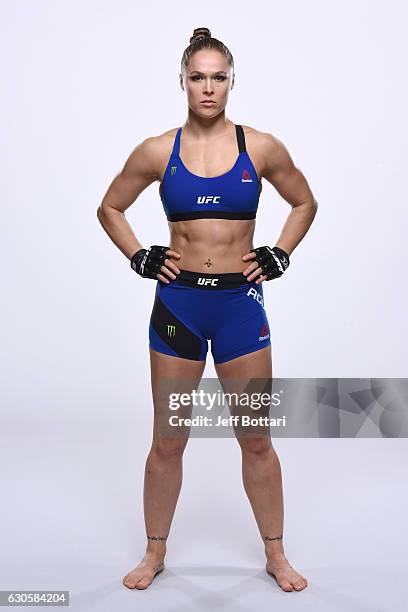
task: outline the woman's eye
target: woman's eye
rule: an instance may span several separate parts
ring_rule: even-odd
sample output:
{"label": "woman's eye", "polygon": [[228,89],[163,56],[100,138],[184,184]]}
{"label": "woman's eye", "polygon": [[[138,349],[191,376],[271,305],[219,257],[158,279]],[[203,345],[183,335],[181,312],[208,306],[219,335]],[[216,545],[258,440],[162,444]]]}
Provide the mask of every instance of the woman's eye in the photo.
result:
{"label": "woman's eye", "polygon": [[[214,78],[219,81],[225,81],[226,77],[223,75],[218,75]],[[199,75],[194,75],[190,78],[194,81],[200,80],[202,77]]]}

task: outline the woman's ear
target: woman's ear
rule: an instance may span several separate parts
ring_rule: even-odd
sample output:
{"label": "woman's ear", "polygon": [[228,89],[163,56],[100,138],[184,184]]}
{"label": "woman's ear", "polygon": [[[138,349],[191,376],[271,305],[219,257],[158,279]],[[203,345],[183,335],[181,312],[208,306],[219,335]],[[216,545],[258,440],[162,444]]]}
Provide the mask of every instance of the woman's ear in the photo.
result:
{"label": "woman's ear", "polygon": [[235,83],[235,73],[232,74],[231,87],[231,91]]}
{"label": "woman's ear", "polygon": [[183,91],[184,91],[183,77],[182,73],[179,73],[179,75],[180,85]]}

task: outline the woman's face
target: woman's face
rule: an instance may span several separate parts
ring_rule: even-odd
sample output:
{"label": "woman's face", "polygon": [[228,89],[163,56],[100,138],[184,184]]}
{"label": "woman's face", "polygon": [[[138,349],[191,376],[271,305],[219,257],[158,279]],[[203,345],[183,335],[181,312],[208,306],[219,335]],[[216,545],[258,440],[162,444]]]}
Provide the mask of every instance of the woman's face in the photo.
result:
{"label": "woman's face", "polygon": [[[189,108],[197,114],[203,117],[212,117],[217,115],[224,110],[227,104],[230,88],[231,90],[234,82],[234,77],[232,68],[223,54],[218,51],[209,49],[205,49],[196,52],[192,55],[188,63],[185,74],[180,76],[180,82],[182,89],[186,91],[188,104]],[[213,104],[206,104],[202,102],[205,100],[212,100]]]}

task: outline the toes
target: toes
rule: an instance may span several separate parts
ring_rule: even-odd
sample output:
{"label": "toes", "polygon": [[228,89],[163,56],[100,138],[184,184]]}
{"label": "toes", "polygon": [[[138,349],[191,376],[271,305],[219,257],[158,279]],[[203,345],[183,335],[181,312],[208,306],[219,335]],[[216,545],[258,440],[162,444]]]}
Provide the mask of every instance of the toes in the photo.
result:
{"label": "toes", "polygon": [[138,584],[140,580],[144,579],[139,576],[135,576],[127,575],[123,580],[123,584],[129,588],[135,588],[137,584]]}
{"label": "toes", "polygon": [[301,577],[301,578],[294,581],[293,584],[296,590],[301,590],[305,588],[308,584],[306,579],[303,577]]}
{"label": "toes", "polygon": [[137,576],[129,577],[131,576],[126,576],[123,580],[123,584],[129,588],[135,589],[145,589],[151,584],[152,580],[145,576]]}
{"label": "toes", "polygon": [[141,578],[136,584],[136,588],[139,589],[144,589],[148,587],[151,583],[148,578]]}
{"label": "toes", "polygon": [[273,573],[267,566],[267,572],[273,576],[280,587],[283,591],[289,592],[294,590],[299,591],[305,588],[308,584],[306,578],[294,572],[287,572],[286,577],[278,575],[280,574],[279,570],[275,570]]}
{"label": "toes", "polygon": [[293,590],[293,586],[287,581],[282,581],[280,584],[281,588],[285,591],[291,591]]}

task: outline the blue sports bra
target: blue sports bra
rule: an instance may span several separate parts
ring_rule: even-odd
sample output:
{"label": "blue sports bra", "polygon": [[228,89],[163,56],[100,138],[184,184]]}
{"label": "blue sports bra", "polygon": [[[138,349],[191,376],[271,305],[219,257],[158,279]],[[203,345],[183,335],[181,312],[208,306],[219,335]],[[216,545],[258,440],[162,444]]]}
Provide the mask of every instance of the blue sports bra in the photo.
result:
{"label": "blue sports bra", "polygon": [[239,154],[233,167],[227,172],[221,175],[213,177],[204,177],[193,174],[184,165],[179,155],[180,147],[181,127],[178,128],[174,142],[173,149],[162,180],[159,191],[165,213],[169,221],[178,221],[202,218],[254,219],[256,215],[260,193],[262,187],[254,166],[246,150],[244,132],[241,125],[235,125]]}

